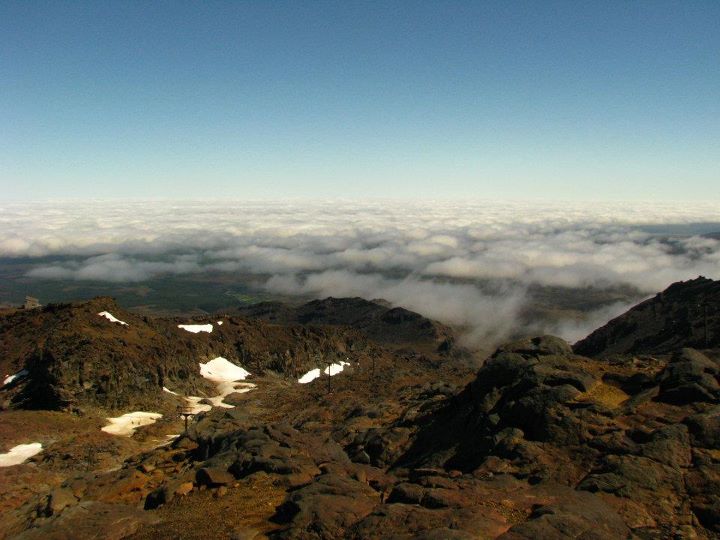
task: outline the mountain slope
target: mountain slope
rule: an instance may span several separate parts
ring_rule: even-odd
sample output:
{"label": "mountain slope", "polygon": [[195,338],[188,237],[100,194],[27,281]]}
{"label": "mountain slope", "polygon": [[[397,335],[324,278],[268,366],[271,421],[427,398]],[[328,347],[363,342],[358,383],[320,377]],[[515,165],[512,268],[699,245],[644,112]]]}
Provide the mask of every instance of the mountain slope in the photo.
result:
{"label": "mountain slope", "polygon": [[[277,325],[234,317],[193,320],[169,319],[147,319],[123,310],[110,298],[97,298],[87,302],[53,305],[33,310],[20,310],[0,318],[0,370],[8,375],[24,371],[23,375],[3,389],[5,403],[10,397],[15,407],[56,409],[79,405],[93,405],[114,409],[163,405],[162,387],[168,387],[187,396],[210,392],[213,388],[199,373],[199,363],[221,356],[257,375],[271,370],[293,379],[328,358],[335,362],[339,355],[357,354],[366,347],[366,339],[361,333],[345,328],[306,328],[300,325]],[[179,328],[179,324],[207,326],[212,332],[192,332]],[[114,322],[99,313],[108,313],[120,322]]]}
{"label": "mountain slope", "polygon": [[708,348],[720,346],[720,282],[702,277],[696,279],[673,284],[664,291],[645,301],[593,332],[573,346],[576,353],[588,356],[606,356],[616,354],[659,354],[668,353],[683,347]]}
{"label": "mountain slope", "polygon": [[362,332],[375,342],[391,347],[408,347],[429,352],[447,352],[452,349],[455,341],[453,331],[446,326],[416,313],[400,307],[391,308],[376,301],[370,301],[359,298],[329,298],[312,301],[296,307],[275,303],[263,303],[239,308],[239,312],[242,316],[270,321],[280,324],[298,324],[320,326],[340,326],[349,327]]}

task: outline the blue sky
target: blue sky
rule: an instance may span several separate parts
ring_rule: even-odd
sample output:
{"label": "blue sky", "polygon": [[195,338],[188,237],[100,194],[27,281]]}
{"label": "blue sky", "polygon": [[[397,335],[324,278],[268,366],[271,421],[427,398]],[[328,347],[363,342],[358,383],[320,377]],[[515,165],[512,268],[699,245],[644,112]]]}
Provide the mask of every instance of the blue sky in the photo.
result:
{"label": "blue sky", "polygon": [[676,200],[720,200],[720,2],[195,2],[5,2],[0,3],[0,186],[4,200],[59,198],[181,198],[362,197]]}

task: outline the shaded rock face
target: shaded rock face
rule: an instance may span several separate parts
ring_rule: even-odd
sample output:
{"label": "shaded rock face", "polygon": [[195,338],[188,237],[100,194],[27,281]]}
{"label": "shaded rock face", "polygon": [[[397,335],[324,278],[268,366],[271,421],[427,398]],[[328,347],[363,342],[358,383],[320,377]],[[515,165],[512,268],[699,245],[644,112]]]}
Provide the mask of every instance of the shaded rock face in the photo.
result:
{"label": "shaded rock face", "polygon": [[684,405],[699,402],[717,403],[720,399],[720,385],[718,381],[720,374],[720,365],[703,354],[695,350],[686,348],[674,355],[660,380],[660,392],[658,399],[666,402]]}
{"label": "shaded rock face", "polygon": [[697,279],[673,284],[664,291],[636,306],[626,313],[614,319],[573,346],[576,353],[588,356],[606,356],[616,354],[660,354],[673,352],[683,347],[708,348],[720,346],[720,282],[701,277]]}
{"label": "shaded rock face", "polygon": [[[30,409],[62,409],[86,405],[96,405],[113,409],[157,407],[163,403],[162,386],[186,395],[196,395],[200,392],[213,393],[213,386],[200,376],[198,363],[222,356],[258,375],[270,371],[294,378],[315,366],[315,358],[351,351],[358,353],[366,349],[366,337],[349,329],[270,325],[264,322],[230,318],[222,325],[215,324],[212,333],[191,333],[176,327],[187,320],[169,319],[149,319],[124,311],[110,298],[98,298],[88,302],[46,306],[42,310],[22,311],[0,318],[0,370],[9,374],[25,369],[28,375],[6,389],[15,407]],[[128,325],[117,324],[97,314],[106,310]],[[197,323],[212,323],[216,318],[208,318]]]}
{"label": "shaded rock face", "polygon": [[277,520],[281,522],[289,522],[290,526],[284,531],[275,535],[275,538],[289,539],[328,538],[341,538],[347,529],[368,515],[379,501],[379,494],[366,484],[345,476],[329,473],[321,476],[314,482],[293,492],[278,510]]}

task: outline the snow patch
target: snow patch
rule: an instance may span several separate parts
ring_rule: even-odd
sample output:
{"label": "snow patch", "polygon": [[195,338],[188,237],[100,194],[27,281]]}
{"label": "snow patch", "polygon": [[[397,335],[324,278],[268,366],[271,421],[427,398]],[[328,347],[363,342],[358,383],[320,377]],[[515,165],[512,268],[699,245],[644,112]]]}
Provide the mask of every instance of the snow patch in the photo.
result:
{"label": "snow patch", "polygon": [[[215,383],[219,394],[212,397],[188,396],[182,396],[186,403],[186,411],[191,414],[197,414],[210,411],[213,407],[228,408],[234,408],[234,406],[223,402],[224,398],[233,393],[246,393],[257,386],[253,383],[243,382],[251,374],[243,368],[222,357],[217,357],[206,363],[199,363],[200,373],[203,377]],[[163,391],[177,396],[177,393],[163,387]]]}
{"label": "snow patch", "polygon": [[251,374],[243,368],[234,364],[222,357],[216,357],[216,358],[204,364],[199,362],[201,376],[216,383],[230,382],[244,380]]}
{"label": "snow patch", "polygon": [[155,441],[157,444],[151,448],[155,449],[163,447],[168,445],[172,443],[176,439],[181,436],[179,434],[166,434],[163,439],[156,439]]}
{"label": "snow patch", "polygon": [[332,376],[336,375],[343,371],[344,367],[351,364],[348,362],[342,361],[338,363],[334,363],[327,367],[325,369],[323,372]]}
{"label": "snow patch", "polygon": [[[206,399],[210,401],[213,405],[202,404],[198,403],[199,399],[195,402],[193,395],[187,398],[191,406],[199,409],[209,407],[203,410],[209,410],[212,406],[224,408],[234,408],[234,406],[222,402],[226,396],[233,393],[244,393],[249,391],[257,385],[250,383],[244,383],[236,381],[243,381],[251,374],[243,368],[234,364],[223,357],[216,357],[216,358],[204,364],[200,363],[200,373],[203,377],[216,383],[219,395]],[[189,400],[193,398],[192,402]]]}
{"label": "snow patch", "polygon": [[189,325],[179,324],[178,327],[192,333],[196,333],[203,332],[211,333],[213,329],[213,325],[210,323],[203,325]]}
{"label": "snow patch", "polygon": [[187,403],[186,412],[190,414],[195,415],[203,412],[207,412],[212,409],[212,405],[208,404],[204,404],[200,403],[200,401],[208,398],[204,398],[197,396],[187,396],[183,399],[185,399]]}
{"label": "snow patch", "polygon": [[4,380],[3,382],[3,386],[5,386],[11,383],[16,380],[21,379],[27,376],[30,373],[25,369],[23,369],[18,372],[12,375],[7,375]]}
{"label": "snow patch", "polygon": [[216,321],[219,326],[223,324],[224,321]]}
{"label": "snow patch", "polygon": [[[233,393],[247,393],[256,387],[254,383],[238,382],[225,382],[217,384],[217,388],[220,394],[212,397],[186,396],[185,399],[187,403],[187,409],[190,414],[196,414],[209,411],[214,407],[225,408],[234,408],[235,406],[223,402],[224,398]],[[199,403],[202,401],[210,402],[208,403]]]}
{"label": "snow patch", "polygon": [[298,383],[302,384],[306,384],[310,382],[319,377],[321,373],[319,368],[314,368],[316,369],[311,370],[306,373],[300,378],[298,379]]}
{"label": "snow patch", "polygon": [[109,321],[114,323],[118,323],[122,325],[129,326],[126,322],[120,320],[115,317],[110,313],[106,311],[103,311],[98,313],[99,316],[104,317],[109,320]]}
{"label": "snow patch", "polygon": [[[332,364],[325,368],[322,372],[326,375],[334,376],[342,372],[345,366],[349,366],[351,364],[349,362],[341,361],[341,362]],[[321,376],[321,372],[319,368],[314,369],[309,371],[300,378],[298,379],[298,383],[302,384],[306,384],[311,382]]]}
{"label": "snow patch", "polygon": [[6,467],[21,464],[26,460],[42,451],[42,444],[38,442],[25,444],[18,445],[12,448],[6,453],[0,454],[0,467]]}
{"label": "snow patch", "polygon": [[162,417],[162,414],[149,412],[135,411],[136,412],[127,413],[118,417],[106,419],[110,422],[107,426],[102,427],[101,430],[109,434],[128,437],[132,436],[137,428],[155,423],[158,419]]}
{"label": "snow patch", "polygon": [[[210,411],[213,407],[228,408],[234,408],[234,406],[223,402],[224,398],[233,393],[246,393],[256,387],[254,383],[242,382],[251,374],[246,370],[223,357],[217,357],[205,363],[198,363],[201,376],[215,383],[219,394],[213,397],[183,396],[186,403],[186,409],[189,414],[197,414]],[[163,386],[162,391],[178,396],[180,395]]]}

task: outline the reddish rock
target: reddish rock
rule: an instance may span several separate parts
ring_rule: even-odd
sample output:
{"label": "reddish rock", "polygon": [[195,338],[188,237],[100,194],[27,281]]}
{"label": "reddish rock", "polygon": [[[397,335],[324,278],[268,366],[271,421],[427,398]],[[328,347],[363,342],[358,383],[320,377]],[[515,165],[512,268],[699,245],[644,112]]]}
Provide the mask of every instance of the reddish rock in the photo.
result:
{"label": "reddish rock", "polygon": [[196,477],[196,479],[199,485],[211,487],[232,484],[235,482],[235,477],[226,470],[214,467],[206,467],[198,470]]}

